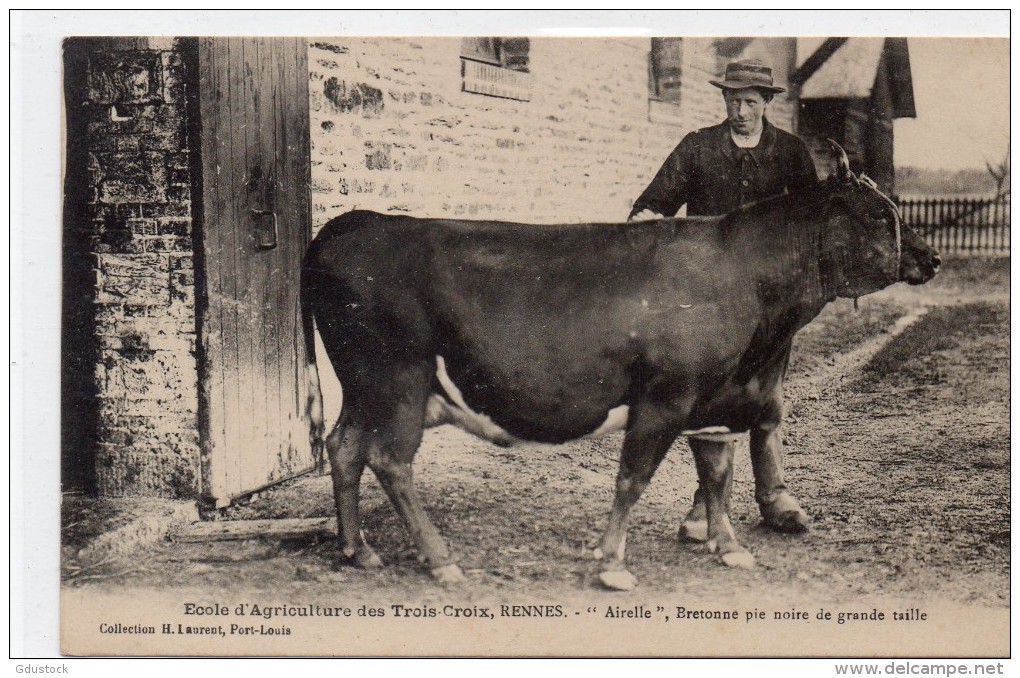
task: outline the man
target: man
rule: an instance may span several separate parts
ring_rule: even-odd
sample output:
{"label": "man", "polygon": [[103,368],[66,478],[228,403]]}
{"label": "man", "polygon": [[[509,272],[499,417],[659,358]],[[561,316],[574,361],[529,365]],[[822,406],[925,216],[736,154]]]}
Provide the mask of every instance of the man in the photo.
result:
{"label": "man", "polygon": [[[758,60],[744,60],[728,64],[723,81],[709,81],[721,89],[728,117],[723,123],[689,133],[668,157],[652,181],[634,204],[628,220],[643,220],[674,216],[685,203],[688,216],[724,214],[746,204],[786,192],[793,192],[816,183],[818,178],[808,149],[799,138],[772,125],[765,114],[774,94],[786,91],[774,85],[771,68]],[[780,413],[774,411],[766,422],[751,430],[751,454],[756,486],[756,497],[765,523],[773,529],[784,532],[804,532],[810,521],[795,499],[787,492],[784,480],[779,432]],[[685,519],[681,531],[682,537],[702,542],[706,537],[705,508],[700,489],[695,495],[694,507]],[[732,436],[694,436],[689,437],[692,446],[734,444]]]}
{"label": "man", "polygon": [[635,203],[630,215],[632,221],[675,215],[682,205],[687,204],[688,216],[723,214],[747,203],[798,189],[817,182],[817,175],[808,149],[799,138],[772,125],[764,115],[775,93],[785,92],[784,88],[774,86],[771,69],[759,60],[744,60],[727,65],[724,80],[709,82],[722,90],[728,118],[718,125],[701,129],[687,135],[668,157],[652,181]]}

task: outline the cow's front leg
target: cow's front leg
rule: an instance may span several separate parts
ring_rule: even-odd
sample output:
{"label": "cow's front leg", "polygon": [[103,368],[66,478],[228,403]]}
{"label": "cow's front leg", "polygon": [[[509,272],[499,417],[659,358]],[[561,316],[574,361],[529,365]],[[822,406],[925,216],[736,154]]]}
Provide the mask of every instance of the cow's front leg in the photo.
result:
{"label": "cow's front leg", "polygon": [[785,533],[802,533],[808,530],[811,521],[798,502],[787,490],[783,473],[782,446],[779,420],[765,422],[750,431],[750,451],[755,483],[755,494],[764,523],[771,529]]}
{"label": "cow's front leg", "polygon": [[678,536],[680,541],[703,542],[708,541],[708,522],[703,489],[699,486],[694,495],[693,506],[681,522]]}
{"label": "cow's front leg", "polygon": [[[693,506],[681,522],[678,537],[680,541],[686,541],[703,543],[708,541],[708,521],[705,496],[705,491],[701,483],[695,492]],[[721,440],[711,435],[707,436],[694,435],[687,438],[692,450],[696,454],[697,441],[713,442],[726,444],[729,449],[726,453],[731,456],[734,454],[736,442],[732,440]]]}
{"label": "cow's front leg", "polygon": [[732,483],[734,443],[691,439],[707,521],[707,539],[708,547],[711,552],[718,553],[723,563],[731,567],[753,568],[755,559],[737,540],[729,518],[730,495]]}
{"label": "cow's front leg", "polygon": [[630,428],[625,437],[616,484],[616,490],[606,529],[593,555],[603,563],[599,579],[606,587],[617,590],[631,590],[637,585],[637,578],[626,569],[625,556],[627,526],[630,512],[649,483],[655,471],[676,437],[663,428],[655,427],[650,430],[643,430],[641,419],[635,418],[643,415],[632,411]]}

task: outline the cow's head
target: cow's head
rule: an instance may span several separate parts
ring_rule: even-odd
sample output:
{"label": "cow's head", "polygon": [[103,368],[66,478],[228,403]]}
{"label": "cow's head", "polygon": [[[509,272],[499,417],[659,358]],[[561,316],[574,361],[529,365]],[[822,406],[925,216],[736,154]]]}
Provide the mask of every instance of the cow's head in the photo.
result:
{"label": "cow's head", "polygon": [[829,139],[838,164],[835,173],[829,178],[831,211],[824,255],[838,271],[837,296],[855,297],[874,292],[900,280],[914,285],[926,282],[935,275],[941,263],[939,255],[911,228],[902,223],[897,206],[878,189],[874,181],[862,174],[852,174],[845,151],[835,142]]}

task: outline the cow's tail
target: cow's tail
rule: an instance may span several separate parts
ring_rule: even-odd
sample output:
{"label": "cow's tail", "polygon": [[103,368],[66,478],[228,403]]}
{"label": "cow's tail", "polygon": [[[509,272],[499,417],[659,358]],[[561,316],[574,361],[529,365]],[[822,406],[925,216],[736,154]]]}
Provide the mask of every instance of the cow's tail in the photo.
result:
{"label": "cow's tail", "polygon": [[306,407],[306,416],[309,423],[309,434],[312,453],[321,471],[325,466],[325,457],[323,453],[324,417],[323,403],[316,358],[315,329],[313,301],[314,297],[314,289],[310,273],[306,267],[302,267],[300,290],[300,304],[306,363],[305,369],[307,394]]}

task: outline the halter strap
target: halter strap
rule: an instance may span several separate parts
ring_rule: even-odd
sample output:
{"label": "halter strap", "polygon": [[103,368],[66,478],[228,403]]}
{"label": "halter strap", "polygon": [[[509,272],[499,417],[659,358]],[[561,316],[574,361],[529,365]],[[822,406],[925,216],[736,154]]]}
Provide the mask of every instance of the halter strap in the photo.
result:
{"label": "halter strap", "polygon": [[891,209],[894,219],[894,228],[896,248],[896,268],[894,272],[894,278],[898,278],[902,257],[901,219],[898,208],[892,200],[878,189],[876,182],[863,173],[858,177],[858,181],[875,191],[887,204]]}

